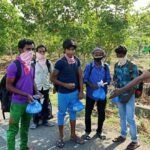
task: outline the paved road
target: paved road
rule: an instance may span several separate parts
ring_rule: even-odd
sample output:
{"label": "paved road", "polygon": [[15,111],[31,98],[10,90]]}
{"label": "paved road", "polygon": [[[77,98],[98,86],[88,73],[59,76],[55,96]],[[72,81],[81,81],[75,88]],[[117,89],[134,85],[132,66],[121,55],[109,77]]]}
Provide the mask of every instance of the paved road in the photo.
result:
{"label": "paved road", "polygon": [[[94,139],[89,141],[85,141],[85,144],[83,145],[79,145],[74,143],[69,140],[69,123],[68,116],[66,120],[65,133],[65,139],[66,143],[65,148],[61,149],[64,150],[124,150],[129,142],[130,142],[129,139],[124,143],[120,145],[115,145],[117,144],[112,143],[112,138],[117,136],[117,132],[115,131],[109,130],[105,130],[106,136],[107,134],[107,139],[103,141],[99,139]],[[56,150],[60,149],[56,147],[55,144],[58,134],[57,127],[56,125],[53,127],[47,127],[41,126],[35,130],[30,130],[29,135],[29,145],[35,148],[35,150]],[[5,122],[2,118],[1,113],[0,114],[0,150],[7,150],[6,145],[6,132],[8,125],[8,118]],[[80,135],[82,135],[84,131],[84,123],[83,119],[81,119],[77,121],[77,133]],[[137,150],[150,150],[150,145],[146,145],[142,144],[142,146]],[[19,150],[19,138],[17,135],[16,140],[16,150]],[[56,123],[56,120],[55,119],[52,121]],[[96,133],[93,130],[92,134]]]}

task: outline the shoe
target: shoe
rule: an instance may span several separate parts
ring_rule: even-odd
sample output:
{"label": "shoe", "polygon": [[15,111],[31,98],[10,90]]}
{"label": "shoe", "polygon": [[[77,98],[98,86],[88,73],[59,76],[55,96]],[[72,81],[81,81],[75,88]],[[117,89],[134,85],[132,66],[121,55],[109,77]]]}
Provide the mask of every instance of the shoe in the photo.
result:
{"label": "shoe", "polygon": [[102,133],[97,133],[92,137],[95,138],[100,138],[101,140],[105,140],[106,139],[106,135],[105,135]]}
{"label": "shoe", "polygon": [[51,123],[47,121],[43,122],[44,127],[45,126],[52,127],[56,124],[52,123]]}
{"label": "shoe", "polygon": [[112,140],[113,142],[118,143],[123,143],[126,139],[127,138],[123,137],[121,135]]}
{"label": "shoe", "polygon": [[140,144],[137,142],[131,142],[127,147],[126,149],[129,150],[134,150],[139,147],[140,147]]}
{"label": "shoe", "polygon": [[38,125],[34,123],[30,126],[30,129],[36,129]]}

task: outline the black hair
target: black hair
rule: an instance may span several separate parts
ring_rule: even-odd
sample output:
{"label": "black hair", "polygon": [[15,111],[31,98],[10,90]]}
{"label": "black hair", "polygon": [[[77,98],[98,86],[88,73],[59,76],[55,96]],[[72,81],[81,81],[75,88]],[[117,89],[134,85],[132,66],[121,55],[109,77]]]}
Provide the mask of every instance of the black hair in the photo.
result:
{"label": "black hair", "polygon": [[18,47],[19,49],[23,49],[25,46],[26,45],[30,45],[34,44],[35,45],[34,41],[29,39],[24,39],[26,38],[22,39],[18,42]]}
{"label": "black hair", "polygon": [[45,51],[47,51],[46,45],[45,47],[43,44],[41,44],[37,46],[36,51],[37,53],[38,51],[38,49],[41,48],[45,48]]}
{"label": "black hair", "polygon": [[124,46],[121,45],[115,49],[115,52],[118,54],[125,54],[125,56],[127,52],[127,48]]}
{"label": "black hair", "polygon": [[63,48],[66,49],[73,47],[74,47],[75,50],[77,48],[77,46],[73,40],[71,39],[65,39],[63,43]]}

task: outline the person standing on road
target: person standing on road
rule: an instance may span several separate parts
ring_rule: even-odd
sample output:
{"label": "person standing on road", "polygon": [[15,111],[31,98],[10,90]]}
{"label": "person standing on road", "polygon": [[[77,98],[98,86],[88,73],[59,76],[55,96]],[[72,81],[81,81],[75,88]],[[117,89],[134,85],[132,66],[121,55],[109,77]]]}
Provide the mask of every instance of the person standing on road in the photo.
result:
{"label": "person standing on road", "polygon": [[40,92],[44,97],[42,98],[44,98],[42,102],[42,111],[39,113],[34,115],[33,118],[33,123],[30,128],[33,129],[37,128],[39,124],[40,119],[42,120],[42,124],[45,126],[49,126],[50,127],[54,126],[54,124],[47,121],[53,117],[52,114],[52,107],[49,96],[49,90],[51,87],[51,81],[50,77],[53,70],[53,65],[50,60],[46,59],[46,54],[47,48],[43,45],[38,45],[36,49],[36,59],[33,65],[34,65],[35,71],[35,81],[37,88],[38,92]]}
{"label": "person standing on road", "polygon": [[91,139],[90,135],[91,131],[91,117],[92,111],[94,107],[95,103],[97,103],[98,118],[98,122],[97,129],[95,137],[99,137],[101,139],[105,139],[106,137],[103,133],[102,131],[103,125],[105,118],[105,111],[107,99],[105,96],[104,100],[101,99],[93,96],[93,92],[99,88],[99,85],[104,91],[106,96],[107,92],[107,87],[110,83],[111,79],[109,68],[107,64],[103,61],[105,58],[105,51],[102,49],[97,47],[93,50],[92,55],[94,60],[90,63],[86,65],[84,72],[84,82],[86,85],[86,99],[85,118],[85,133],[83,136],[84,139],[89,140]]}
{"label": "person standing on road", "polygon": [[21,120],[20,133],[20,150],[32,150],[34,149],[27,147],[28,141],[28,132],[31,116],[30,114],[26,113],[26,110],[27,104],[32,102],[33,100],[32,95],[33,97],[34,85],[34,73],[33,69],[30,64],[31,61],[33,57],[34,43],[32,40],[27,39],[23,39],[19,41],[18,45],[19,53],[20,53],[16,60],[19,63],[21,71],[21,75],[17,82],[16,83],[17,78],[16,73],[17,75],[17,67],[14,61],[8,66],[7,70],[6,87],[12,94],[12,100],[11,104],[10,113],[9,125],[7,133],[7,146],[8,150],[15,150],[15,138],[18,132],[19,128],[19,123]]}
{"label": "person standing on road", "polygon": [[63,148],[64,146],[64,119],[67,109],[68,111],[70,116],[71,136],[71,140],[79,144],[83,144],[84,142],[81,138],[77,136],[75,131],[76,125],[76,112],[73,111],[73,106],[74,102],[78,99],[82,99],[83,97],[83,85],[82,72],[80,64],[80,60],[75,56],[75,51],[77,46],[75,45],[74,41],[70,39],[66,39],[63,43],[64,52],[64,56],[57,61],[55,65],[53,74],[52,75],[52,79],[53,83],[57,86],[58,98],[58,112],[57,117],[58,121],[59,133],[59,139],[56,144],[57,144],[58,147]]}
{"label": "person standing on road", "polygon": [[[120,120],[121,132],[120,136],[119,136],[112,141],[114,142],[121,143],[125,141],[126,140],[127,132],[127,122],[128,122],[130,129],[130,133],[132,142],[127,146],[127,149],[135,149],[140,146],[139,145],[137,135],[137,128],[135,120],[135,99],[134,88],[131,89],[123,93],[119,96],[119,102],[117,102],[117,104],[119,111]],[[115,52],[118,59],[118,61],[115,65],[114,70],[114,77],[113,79],[115,83],[116,88],[121,88],[127,85],[129,82],[137,77],[138,77],[138,71],[137,66],[129,61],[126,56],[127,52],[127,51],[126,47],[122,46],[120,46],[115,49]],[[131,76],[130,71],[130,67],[132,64],[132,79]]]}

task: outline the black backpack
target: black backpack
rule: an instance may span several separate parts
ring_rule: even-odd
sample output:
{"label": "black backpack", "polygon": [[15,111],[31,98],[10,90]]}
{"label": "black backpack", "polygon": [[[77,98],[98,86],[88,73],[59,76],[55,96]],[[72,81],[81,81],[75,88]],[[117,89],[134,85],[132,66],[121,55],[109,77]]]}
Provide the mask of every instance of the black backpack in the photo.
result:
{"label": "black backpack", "polygon": [[[7,74],[5,74],[2,78],[0,82],[0,95],[1,107],[4,120],[5,118],[5,112],[10,112],[11,99],[12,93],[7,90],[6,86],[6,82]],[[14,85],[16,85],[16,83],[17,83],[21,76],[21,62],[20,64],[19,60],[15,60],[14,62],[17,68],[17,71],[15,80]]]}

